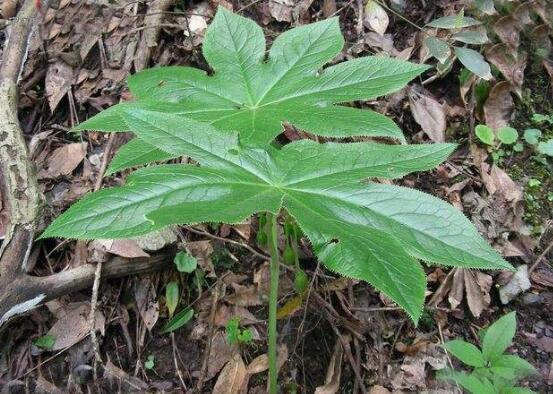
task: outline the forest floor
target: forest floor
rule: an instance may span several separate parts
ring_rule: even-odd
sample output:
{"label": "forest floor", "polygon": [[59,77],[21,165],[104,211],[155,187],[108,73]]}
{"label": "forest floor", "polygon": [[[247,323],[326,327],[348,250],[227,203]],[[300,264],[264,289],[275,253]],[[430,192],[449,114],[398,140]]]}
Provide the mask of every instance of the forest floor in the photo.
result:
{"label": "forest floor", "polygon": [[[487,92],[483,97],[466,92],[475,90],[475,78],[464,78],[459,63],[435,78],[435,68],[402,91],[374,102],[359,103],[393,117],[411,143],[454,142],[459,146],[453,156],[436,170],[405,177],[399,184],[414,187],[447,200],[465,213],[494,247],[511,262],[530,285],[503,305],[498,292],[512,281],[512,273],[459,270],[428,266],[428,304],[417,328],[401,310],[367,284],[339,278],[319,265],[306,245],[302,245],[301,263],[310,280],[309,296],[298,299],[294,291],[292,270],[282,270],[279,330],[282,392],[359,393],[453,393],[459,389],[434,377],[436,369],[459,364],[448,357],[439,345],[455,337],[478,344],[478,331],[509,311],[516,311],[519,325],[511,351],[533,364],[541,375],[520,383],[540,393],[553,392],[553,249],[553,162],[522,139],[523,129],[539,129],[545,138],[553,138],[553,96],[551,26],[531,12],[531,23],[510,33],[519,39],[511,51],[523,53],[514,64],[505,58],[492,60],[494,79],[478,88]],[[59,240],[39,241],[30,253],[34,274],[45,275],[81,265],[107,261],[113,255],[126,259],[143,258],[184,248],[198,260],[198,269],[192,274],[180,274],[169,262],[166,271],[101,281],[96,317],[101,362],[96,382],[92,375],[94,352],[89,336],[90,289],[64,296],[14,321],[0,335],[0,387],[9,392],[184,392],[198,388],[204,393],[234,384],[229,371],[238,356],[248,366],[244,392],[262,393],[266,386],[266,354],[268,267],[256,242],[257,221],[242,224],[184,227],[138,241],[94,241],[89,243]],[[19,117],[45,200],[42,229],[66,208],[95,187],[104,159],[109,159],[131,135],[116,136],[95,132],[75,134],[70,129],[103,109],[131,98],[126,85],[127,76],[143,68],[167,65],[188,65],[209,71],[201,51],[202,37],[218,6],[227,7],[261,24],[269,41],[294,26],[338,15],[346,43],[339,60],[379,53],[434,65],[421,45],[424,33],[417,28],[440,16],[453,14],[463,9],[463,0],[387,1],[397,12],[386,10],[385,35],[378,34],[369,23],[363,1],[317,0],[106,1],[56,0],[44,11],[44,21],[33,38],[20,81]],[[196,313],[187,325],[168,335],[160,331],[168,320],[164,294],[168,281],[179,281],[182,297],[177,310],[192,307]],[[520,146],[486,147],[475,138],[474,125],[504,121],[519,130]],[[238,346],[227,344],[227,325],[233,316],[239,316],[241,328],[249,328],[254,339]],[[18,1],[4,0],[1,9],[5,23],[0,33],[0,44],[5,40]],[[502,35],[492,17],[485,24],[493,44],[501,44]],[[104,178],[102,187],[122,184],[128,171]],[[283,139],[310,138],[306,134],[287,125]],[[165,8],[151,19],[144,18],[156,5]],[[3,230],[3,211],[0,203],[0,236]],[[153,35],[156,47],[144,45]]]}

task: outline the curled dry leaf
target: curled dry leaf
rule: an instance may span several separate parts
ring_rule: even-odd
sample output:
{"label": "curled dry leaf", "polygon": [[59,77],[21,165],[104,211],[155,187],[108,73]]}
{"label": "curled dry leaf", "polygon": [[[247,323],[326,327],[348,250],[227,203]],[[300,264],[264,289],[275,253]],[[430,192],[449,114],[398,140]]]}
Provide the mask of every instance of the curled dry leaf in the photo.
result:
{"label": "curled dry leaf", "polygon": [[498,83],[491,89],[488,97],[484,105],[484,112],[486,124],[494,130],[496,130],[509,124],[514,108],[514,103],[511,94],[511,87],[509,83],[504,81]]}
{"label": "curled dry leaf", "polygon": [[456,308],[461,304],[466,292],[467,303],[471,312],[475,317],[479,317],[483,310],[489,306],[490,302],[490,297],[489,293],[492,283],[492,279],[490,275],[477,271],[474,272],[467,269],[455,268],[449,272],[430,300],[428,305],[436,306],[448,296],[448,301],[452,309]]}
{"label": "curled dry leaf", "polygon": [[369,27],[381,35],[384,35],[389,23],[389,18],[386,12],[383,7],[373,0],[369,0],[366,5],[365,10],[365,20]]}
{"label": "curled dry leaf", "polygon": [[212,242],[209,240],[204,240],[202,241],[188,242],[186,246],[191,255],[197,259],[199,267],[210,277],[215,277],[213,264],[211,258],[214,250]]}
{"label": "curled dry leaf", "polygon": [[414,356],[405,356],[401,365],[395,375],[392,381],[392,387],[395,389],[404,389],[415,390],[415,392],[419,392],[423,389],[427,388],[427,375],[429,371],[427,369],[427,364],[434,370],[445,368],[447,364],[447,358],[445,352],[439,347],[433,344],[428,344],[428,346],[420,351]]}
{"label": "curled dry leaf", "polygon": [[553,84],[553,61],[548,59],[544,59],[543,61],[543,65],[549,77],[551,84]]}
{"label": "curled dry leaf", "polygon": [[[80,302],[78,303],[71,303],[63,307],[63,312],[65,312],[56,322],[51,328],[46,335],[56,338],[54,345],[50,350],[55,351],[67,348],[79,342],[87,336],[90,332],[89,316],[90,312],[90,302]],[[103,333],[104,332],[105,320],[104,316],[100,311],[96,311],[95,316],[95,329]],[[57,315],[61,315],[60,310]]]}
{"label": "curled dry leaf", "polygon": [[231,347],[228,344],[224,333],[218,330],[213,337],[212,341],[211,350],[209,357],[208,364],[208,368],[206,376],[206,380],[209,380],[216,376],[217,374],[225,365],[231,358],[233,354]]}
{"label": "curled dry leaf", "polygon": [[104,252],[127,258],[149,257],[150,255],[143,250],[139,247],[137,242],[133,240],[127,239],[119,239],[115,240],[94,240],[91,244],[92,247],[97,248]]}
{"label": "curled dry leaf", "polygon": [[518,28],[513,17],[509,15],[503,17],[496,21],[493,27],[494,31],[503,43],[507,44],[510,49],[516,53],[520,43],[520,33]]}
{"label": "curled dry leaf", "polygon": [[45,79],[45,91],[51,112],[54,112],[61,100],[70,89],[75,79],[75,70],[64,61],[59,60],[54,63],[49,64]]}
{"label": "curled dry leaf", "polygon": [[138,311],[148,331],[150,331],[156,323],[159,317],[159,304],[156,298],[156,293],[154,284],[152,282],[150,277],[146,277],[141,279],[136,286],[134,294]]}
{"label": "curled dry leaf", "polygon": [[273,0],[268,2],[268,6],[270,15],[276,20],[280,22],[292,22],[292,12],[295,4],[294,0]]}
{"label": "curled dry leaf", "polygon": [[235,394],[241,392],[244,383],[246,379],[247,372],[246,371],[246,367],[239,353],[236,353],[226,365],[221,372],[213,389],[213,393],[227,394]]}
{"label": "curled dry leaf", "polygon": [[[266,371],[269,367],[268,356],[267,354],[262,354],[254,359],[247,367],[247,374],[251,375],[259,373]],[[277,369],[280,370],[280,369],[288,359],[288,350],[285,344],[281,344],[278,348],[277,359]]]}
{"label": "curled dry leaf", "polygon": [[62,146],[56,149],[47,159],[45,165],[45,169],[40,171],[38,175],[40,179],[47,179],[56,178],[60,176],[65,176],[71,174],[84,159],[86,155],[87,145],[86,143],[70,143]]}
{"label": "curled dry leaf", "polygon": [[172,228],[168,227],[160,230],[154,231],[144,235],[137,237],[133,238],[140,248],[147,251],[156,251],[161,249],[176,242],[177,240],[177,236],[175,232]]}
{"label": "curled dry leaf", "polygon": [[492,64],[496,66],[508,82],[510,82],[516,94],[521,98],[522,92],[522,87],[524,79],[524,71],[526,67],[526,61],[527,57],[525,53],[523,53],[515,57],[506,44],[497,44],[486,51],[486,57]]}
{"label": "curled dry leaf", "polygon": [[412,89],[409,93],[409,99],[411,111],[415,120],[432,141],[437,142],[445,142],[445,137],[444,133],[446,129],[446,114],[443,105],[433,98],[427,95],[425,95]]}

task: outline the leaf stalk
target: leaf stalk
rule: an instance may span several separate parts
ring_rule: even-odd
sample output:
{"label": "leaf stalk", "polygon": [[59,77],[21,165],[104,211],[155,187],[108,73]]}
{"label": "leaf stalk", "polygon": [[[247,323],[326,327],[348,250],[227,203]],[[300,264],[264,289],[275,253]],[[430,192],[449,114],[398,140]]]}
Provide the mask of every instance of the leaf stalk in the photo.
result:
{"label": "leaf stalk", "polygon": [[278,377],[277,356],[277,305],[278,301],[279,267],[278,234],[277,227],[277,215],[268,212],[267,217],[268,227],[270,228],[269,249],[271,258],[270,263],[270,283],[269,306],[268,334],[269,382],[269,394],[277,394],[278,390],[277,377]]}

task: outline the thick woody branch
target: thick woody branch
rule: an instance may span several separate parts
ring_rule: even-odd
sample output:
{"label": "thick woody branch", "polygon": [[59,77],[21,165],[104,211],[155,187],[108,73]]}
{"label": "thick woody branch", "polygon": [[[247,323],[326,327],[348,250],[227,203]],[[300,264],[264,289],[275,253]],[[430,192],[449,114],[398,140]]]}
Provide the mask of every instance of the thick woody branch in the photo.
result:
{"label": "thick woody branch", "polygon": [[17,116],[17,84],[28,49],[28,43],[37,24],[38,11],[33,0],[26,0],[11,26],[11,30],[4,49],[0,71],[0,173],[0,189],[2,193],[4,205],[8,208],[9,223],[4,241],[0,250],[0,277],[15,275],[24,271],[35,228],[35,223],[38,213],[40,198],[36,177],[28,159],[26,144],[22,134]]}
{"label": "thick woody branch", "polygon": [[[91,286],[94,280],[95,266],[91,264],[87,264],[45,277],[39,277],[27,275],[22,275],[7,283],[3,283],[3,287],[0,292],[0,329],[11,318],[22,314],[34,308],[43,303],[69,293],[82,290]],[[135,274],[155,271],[170,266],[174,253],[170,251],[153,257],[132,259],[126,259],[115,257],[105,263],[102,272],[102,279],[122,277]]]}
{"label": "thick woody branch", "polygon": [[[17,85],[28,50],[28,43],[39,22],[40,13],[36,6],[35,0],[25,0],[19,13],[13,21],[8,39],[5,43],[0,71],[0,194],[3,204],[8,210],[9,221],[5,237],[0,248],[0,330],[12,318],[28,311],[47,301],[72,292],[81,290],[90,286],[94,280],[95,266],[85,265],[45,277],[29,276],[26,272],[26,264],[33,240],[41,201],[41,196],[34,171],[28,159],[26,144],[18,120]],[[160,269],[171,261],[170,254],[164,254],[150,258],[129,260],[116,258],[106,263],[101,278],[118,277]],[[42,8],[47,9],[48,1],[42,1]]]}

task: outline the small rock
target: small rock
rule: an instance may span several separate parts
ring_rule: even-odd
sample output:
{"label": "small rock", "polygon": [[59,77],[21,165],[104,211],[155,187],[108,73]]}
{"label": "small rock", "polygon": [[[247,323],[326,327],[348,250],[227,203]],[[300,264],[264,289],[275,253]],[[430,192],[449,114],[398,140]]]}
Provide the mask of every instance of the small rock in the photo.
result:
{"label": "small rock", "polygon": [[530,293],[523,295],[522,301],[524,305],[530,305],[534,304],[539,303],[542,301],[542,297],[538,294]]}
{"label": "small rock", "polygon": [[503,304],[507,304],[512,300],[519,294],[529,289],[531,285],[529,278],[528,269],[528,265],[522,265],[518,267],[516,272],[505,286],[502,286],[499,290],[500,299]]}
{"label": "small rock", "polygon": [[89,365],[83,364],[84,365],[79,365],[73,369],[73,375],[76,383],[80,385],[85,385],[89,383],[92,379],[93,377],[93,367]]}

